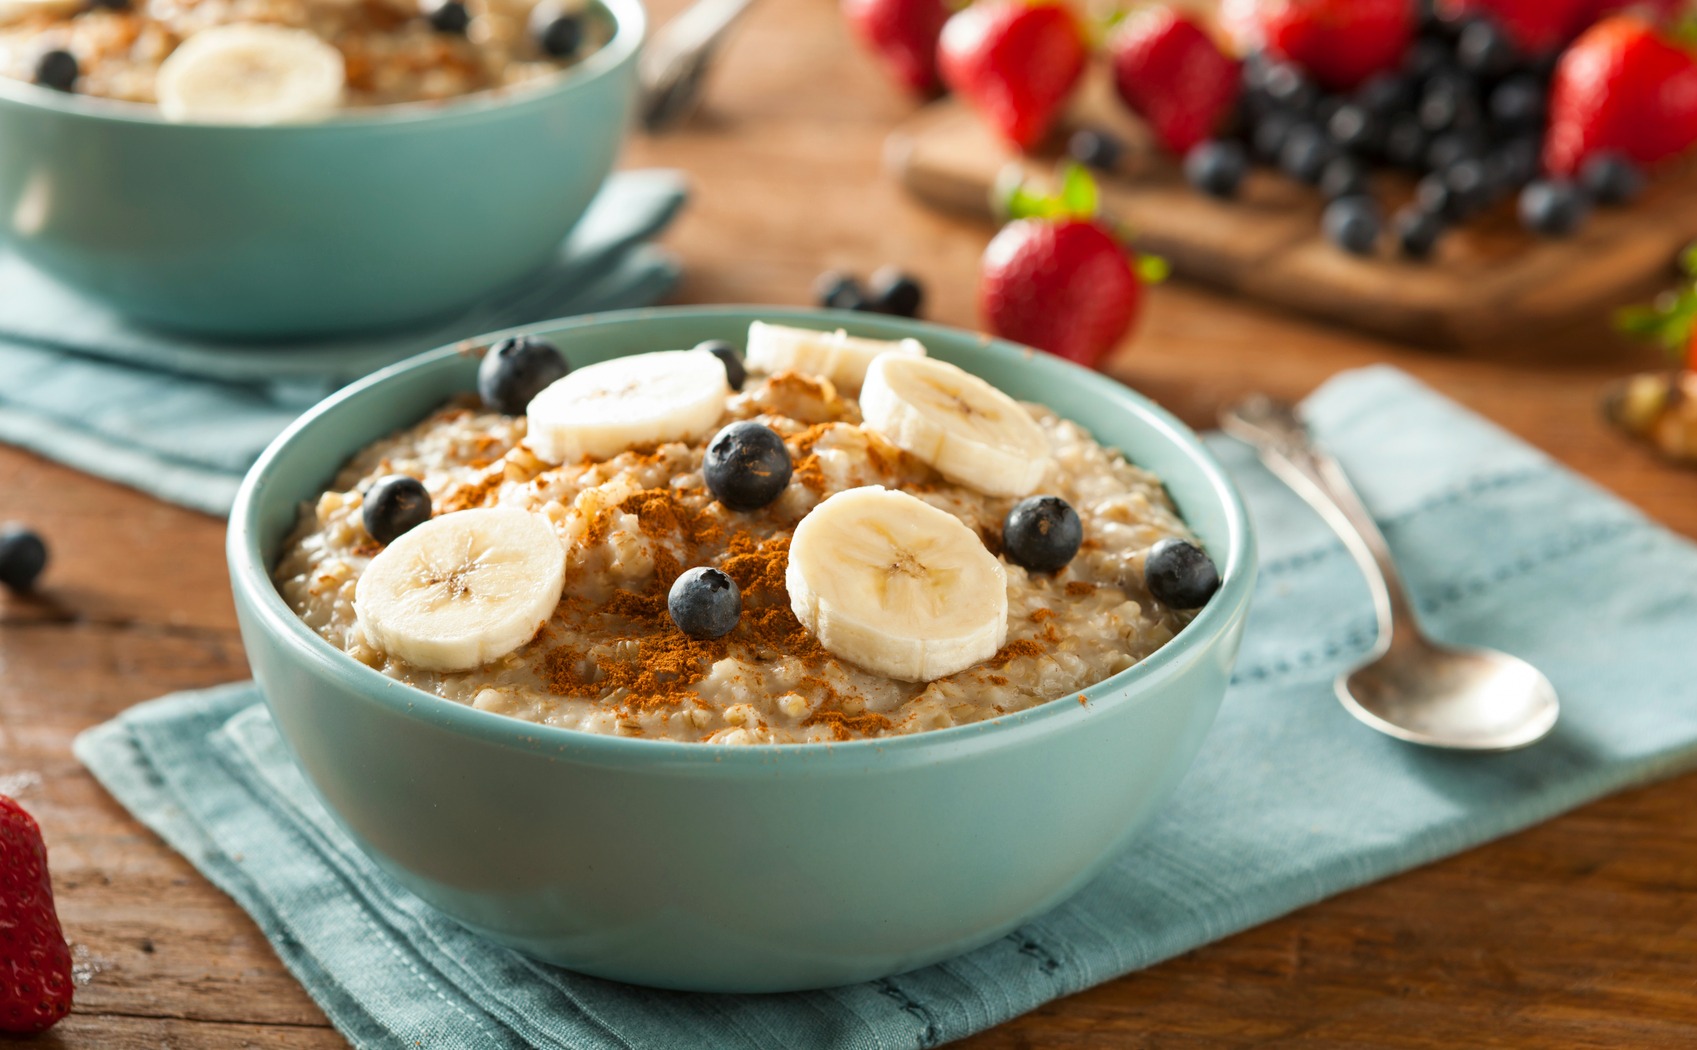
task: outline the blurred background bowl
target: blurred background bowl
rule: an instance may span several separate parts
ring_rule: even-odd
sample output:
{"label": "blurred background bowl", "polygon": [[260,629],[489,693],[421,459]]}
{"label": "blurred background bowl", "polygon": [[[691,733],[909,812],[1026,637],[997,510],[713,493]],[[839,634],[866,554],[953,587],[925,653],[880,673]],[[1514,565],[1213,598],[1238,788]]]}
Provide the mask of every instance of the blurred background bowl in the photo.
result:
{"label": "blurred background bowl", "polygon": [[316,124],[253,126],[167,123],[151,106],[66,94],[0,77],[0,243],[52,276],[136,319],[168,328],[255,338],[310,335],[387,327],[449,314],[541,267],[583,213],[613,165],[636,104],[636,59],[646,28],[641,0],[597,0],[615,26],[610,42],[582,62],[543,83],[449,100],[353,110]]}
{"label": "blurred background bowl", "polygon": [[555,342],[575,365],[722,337],[740,344],[754,318],[883,338],[917,337],[936,355],[1087,426],[1101,442],[1162,477],[1180,511],[1220,564],[1223,586],[1193,622],[1147,660],[1087,690],[993,721],[913,735],[829,744],[730,746],[600,736],[521,721],[437,698],[365,667],[315,634],[285,604],[268,574],[299,514],[355,451],[473,388],[477,358],[446,347],[378,373],[321,404],[277,440],[248,476],[231,517],[227,551],[245,649],[280,731],[331,813],[379,866],[427,902],[487,937],[536,957],[594,975],[661,987],[744,992],[818,988],[877,978],[927,965],[991,941],[1063,901],[1113,860],[1157,812],[1191,764],[1225,694],[1255,578],[1255,546],[1245,508],[1235,488],[1195,434],[1153,403],[1113,381],[1048,355],[960,330],[863,314],[729,307],[632,311],[526,328]]}

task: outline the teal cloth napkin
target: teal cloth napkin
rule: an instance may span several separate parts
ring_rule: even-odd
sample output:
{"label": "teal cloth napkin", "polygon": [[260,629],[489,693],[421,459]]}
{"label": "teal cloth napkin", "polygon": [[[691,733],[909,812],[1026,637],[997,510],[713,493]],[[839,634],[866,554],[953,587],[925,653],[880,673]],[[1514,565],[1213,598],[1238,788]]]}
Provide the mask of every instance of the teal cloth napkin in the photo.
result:
{"label": "teal cloth napkin", "polygon": [[553,317],[649,305],[663,297],[677,281],[679,267],[671,254],[646,243],[671,221],[688,196],[681,173],[654,169],[613,175],[551,263],[519,284],[499,290],[464,312],[407,330],[301,342],[273,343],[201,339],[137,326],[31,268],[13,254],[0,252],[0,375],[0,439],[79,469],[207,513],[226,515],[243,474],[269,442],[306,408],[353,379],[427,349],[491,331]]}
{"label": "teal cloth napkin", "polygon": [[1247,495],[1265,557],[1238,672],[1200,758],[1159,820],[1096,881],[1056,910],[971,955],[886,980],[806,994],[743,996],[658,992],[576,975],[482,942],[387,880],[338,831],[291,762],[253,686],[246,683],[144,703],[79,737],[75,752],[118,799],[251,913],[285,962],[355,1047],[368,1048],[865,1048],[932,1047],[1348,889],[1529,826],[1593,798],[1697,763],[1697,547],[1400,373],[1379,367],[1334,378],[1306,406],[1314,429],[1353,473],[1401,560],[1426,623],[1440,638],[1497,646],[1536,662],[1560,691],[1564,714],[1553,735],[1529,751],[1499,755],[1444,754],[1398,743],[1357,724],[1331,697],[1330,679],[1366,651],[1374,621],[1365,586],[1344,551],[1318,519],[1239,446],[1221,437],[1211,442]]}

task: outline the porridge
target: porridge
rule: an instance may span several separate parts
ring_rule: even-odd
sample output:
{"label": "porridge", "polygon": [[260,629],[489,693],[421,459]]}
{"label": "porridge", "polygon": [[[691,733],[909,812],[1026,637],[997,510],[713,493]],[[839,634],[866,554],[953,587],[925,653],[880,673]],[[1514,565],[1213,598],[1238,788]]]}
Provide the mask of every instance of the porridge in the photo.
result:
{"label": "porridge", "polygon": [[0,0],[0,74],[60,90],[158,106],[167,119],[258,124],[318,119],[342,109],[440,100],[537,81],[583,58],[611,37],[611,22],[604,12],[579,0],[243,0]]}
{"label": "porridge", "polygon": [[480,365],[479,391],[360,451],[302,514],[273,573],[284,599],[315,632],[366,665],[443,698],[528,721],[597,733],[728,744],[833,741],[911,733],[981,721],[1081,692],[1146,657],[1174,636],[1218,587],[1217,575],[1154,476],[1097,444],[1083,428],[929,356],[915,340],[889,343],[755,323],[744,358],[728,344],[637,355],[573,370],[547,342],[523,337],[496,344]]}

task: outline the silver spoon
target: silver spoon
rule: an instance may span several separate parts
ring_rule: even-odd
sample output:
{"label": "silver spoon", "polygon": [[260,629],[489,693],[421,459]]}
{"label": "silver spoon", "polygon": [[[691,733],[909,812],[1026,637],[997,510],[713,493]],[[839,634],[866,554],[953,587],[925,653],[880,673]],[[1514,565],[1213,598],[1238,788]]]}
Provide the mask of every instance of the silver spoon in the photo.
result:
{"label": "silver spoon", "polygon": [[1482,751],[1508,750],[1528,746],[1545,736],[1557,722],[1559,703],[1552,684],[1536,668],[1517,658],[1491,649],[1454,647],[1434,642],[1421,631],[1385,538],[1336,460],[1314,443],[1293,406],[1258,395],[1221,413],[1223,431],[1253,446],[1266,466],[1307,502],[1334,528],[1365,576],[1378,618],[1378,640],[1365,662],[1335,679],[1337,699],[1360,721],[1395,738],[1432,747]]}
{"label": "silver spoon", "polygon": [[698,0],[654,35],[640,60],[638,73],[641,86],[641,117],[644,127],[651,132],[662,131],[687,119],[699,105],[708,68],[726,34],[752,4],[753,0]]}

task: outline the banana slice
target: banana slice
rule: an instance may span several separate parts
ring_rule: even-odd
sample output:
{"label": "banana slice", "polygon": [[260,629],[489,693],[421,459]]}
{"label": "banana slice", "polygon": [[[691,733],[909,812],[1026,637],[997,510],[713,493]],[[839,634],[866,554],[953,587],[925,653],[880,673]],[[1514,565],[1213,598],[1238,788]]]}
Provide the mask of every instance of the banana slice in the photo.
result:
{"label": "banana slice", "polygon": [[859,400],[866,426],[933,467],[947,479],[992,496],[1026,496],[1035,489],[1050,464],[1050,448],[1043,431],[1022,406],[991,384],[949,363],[933,359],[888,355],[877,358],[869,369]]}
{"label": "banana slice", "polygon": [[830,332],[788,327],[757,321],[750,325],[745,353],[747,363],[751,368],[770,374],[788,370],[826,377],[841,391],[852,394],[862,386],[869,366],[879,356],[892,353],[908,356],[926,357],[925,347],[917,340],[909,338],[894,342],[853,337],[840,329]]}
{"label": "banana slice", "polygon": [[274,25],[241,23],[210,27],[189,37],[164,60],[157,73],[156,90],[159,108],[166,119],[181,122],[211,122],[261,125],[305,121],[325,116],[340,108],[345,84],[345,67],[342,52],[309,31]]}
{"label": "banana slice", "polygon": [[872,486],[837,492],[812,510],[796,528],[791,543],[785,580],[795,615],[830,653],[870,671],[903,681],[924,682],[955,673],[993,656],[1006,641],[1008,610],[1005,570],[972,530],[954,516],[905,493]]}
{"label": "banana slice", "polygon": [[368,639],[387,654],[419,668],[436,672],[474,669],[511,652],[532,639],[553,613],[563,592],[565,553],[552,525],[544,516],[512,508],[471,509],[439,516],[406,532],[375,557],[355,585],[354,612]]}
{"label": "banana slice", "polygon": [[0,25],[7,25],[39,16],[59,16],[76,14],[87,6],[86,0],[0,0]]}
{"label": "banana slice", "polygon": [[693,350],[656,352],[620,358],[574,370],[539,393],[527,406],[528,434],[525,442],[543,460],[558,464],[585,458],[606,459],[636,445],[697,439],[714,429],[723,413],[729,389],[725,365],[709,352]]}

